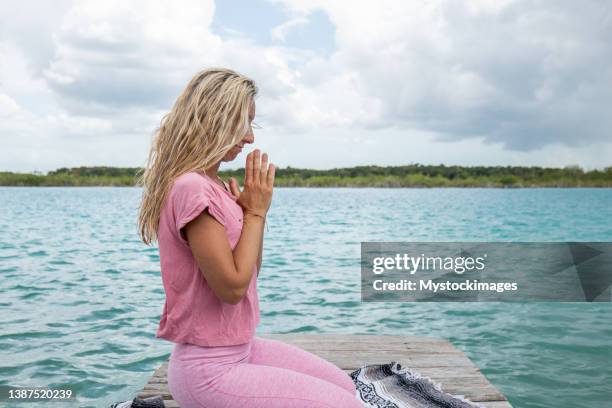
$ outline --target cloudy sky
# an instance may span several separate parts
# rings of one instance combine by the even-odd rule
[[[154,129],[194,73],[207,66],[229,66],[255,79],[260,89],[256,120],[265,128],[256,132],[256,145],[266,151],[278,166],[329,168],[364,164],[395,165],[418,162],[427,164],[581,166],[589,169],[612,166],[612,4],[608,1],[473,1],[315,1],[311,0],[237,1],[52,1],[3,1],[0,13],[0,171],[46,171],[65,166],[96,165],[143,166]],[[244,154],[228,167],[242,167]]]

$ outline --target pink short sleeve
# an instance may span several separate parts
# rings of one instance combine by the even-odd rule
[[[205,210],[214,218],[224,226],[226,222],[223,212],[221,211],[220,198],[209,181],[198,175],[188,176],[190,177],[182,177],[176,180],[171,191],[170,202],[173,210],[177,236],[179,236],[184,243],[187,244],[185,237],[181,232],[182,228],[191,221],[196,218]]]

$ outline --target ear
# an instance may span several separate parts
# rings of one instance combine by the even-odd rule
[[[237,198],[239,197],[241,192],[240,191],[238,184],[235,178],[231,177],[229,181],[229,185],[231,194],[235,196]]]

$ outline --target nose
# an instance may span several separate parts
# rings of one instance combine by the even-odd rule
[[[255,143],[254,142],[255,139],[254,136],[253,130],[250,126],[249,129],[243,139],[243,142],[249,144]]]

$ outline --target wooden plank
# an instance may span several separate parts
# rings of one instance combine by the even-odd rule
[[[315,333],[291,333],[287,334],[269,333],[257,334],[257,337],[278,339],[282,341],[291,343],[300,342],[331,343],[329,342],[352,342],[353,344],[376,343],[384,347],[385,344],[390,344],[397,343],[402,344],[407,342],[416,343],[448,343],[448,341],[442,338],[421,336],[383,335],[357,334]]]
[[[484,378],[484,377],[477,368],[468,369],[464,367],[454,367],[432,367],[424,368],[417,370],[421,375],[435,379],[442,378],[440,379],[453,378],[472,377],[476,376],[477,377]],[[348,374],[354,371],[353,369],[343,369]]]
[[[305,349],[331,362],[343,369],[349,369],[354,370],[364,365],[386,363],[395,361],[419,371],[425,368],[445,367],[454,366],[469,370],[477,369],[466,356],[457,354],[445,355],[429,355],[425,354],[401,355],[397,353],[389,352],[383,350],[377,351],[364,350],[357,356],[355,352],[347,352],[337,351],[333,352]]]
[[[447,342],[432,343],[428,342],[414,343],[400,343],[396,342],[388,344],[379,344],[375,342],[370,342],[356,343],[351,341],[325,342],[319,342],[298,340],[296,341],[284,341],[301,348],[307,348],[324,351],[358,351],[371,349],[389,351],[399,351],[403,352],[407,351],[420,353],[435,354],[453,354],[458,351],[451,343]],[[274,340],[279,340],[275,338]]]
[[[294,334],[264,334],[259,337],[278,340],[295,346],[317,355],[335,364],[348,374],[366,364],[378,364],[396,361],[441,384],[443,390],[454,395],[461,395],[475,402],[475,404],[489,408],[513,408],[503,395],[493,386],[473,363],[459,350],[446,340],[437,338],[407,336],[315,334],[292,333]],[[167,408],[179,408],[168,390],[167,377],[167,360],[156,370],[138,395],[141,398],[161,395]]]

